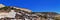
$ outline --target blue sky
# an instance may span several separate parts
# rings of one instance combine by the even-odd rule
[[[27,8],[33,11],[34,12],[56,12],[60,13],[60,0],[0,0],[0,4],[3,4],[7,6],[17,6],[23,8]]]

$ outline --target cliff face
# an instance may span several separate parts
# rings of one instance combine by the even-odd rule
[[[31,10],[30,10],[23,8],[12,7],[14,6],[10,7],[12,6],[5,6],[2,4],[0,4],[0,18],[11,17],[9,18],[14,18],[17,12],[19,13],[21,11],[28,12],[26,13],[31,13]]]

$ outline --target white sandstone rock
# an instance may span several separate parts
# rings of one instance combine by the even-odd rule
[[[1,4],[0,3],[0,8],[5,7],[5,5]]]

